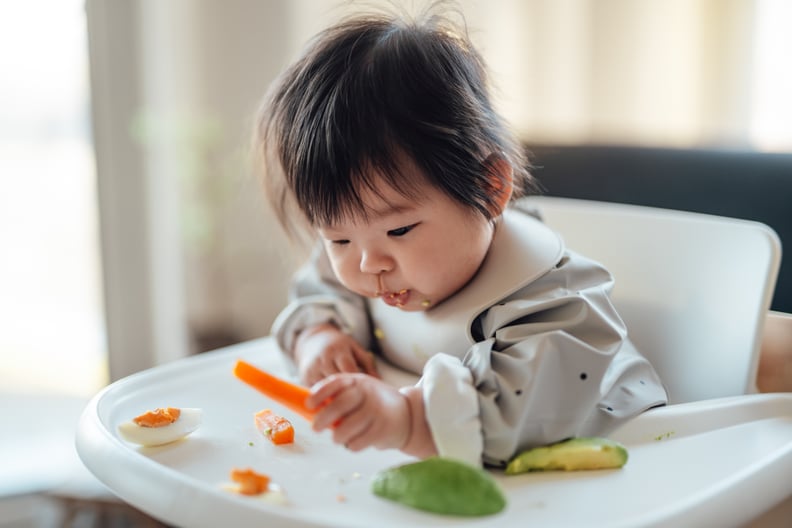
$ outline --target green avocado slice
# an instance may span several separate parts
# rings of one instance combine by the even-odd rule
[[[510,475],[533,471],[544,471],[561,470],[566,471],[620,468],[626,464],[628,457],[627,449],[621,444],[608,438],[591,437],[579,437],[549,445],[534,448],[523,452],[511,460],[505,469],[505,473]]]
[[[420,461],[406,464],[381,471],[375,475],[372,484],[372,490],[375,495],[418,509],[440,514],[463,516],[480,516],[496,514],[506,507],[506,498],[491,475],[483,470],[453,459],[438,457],[431,457]]]

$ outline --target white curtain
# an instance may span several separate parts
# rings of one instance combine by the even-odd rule
[[[568,143],[618,143],[684,147],[708,145],[750,147],[749,126],[755,1],[684,0],[533,0],[512,2],[508,11],[501,4],[475,4],[483,11],[472,20],[481,22],[480,40],[504,94],[503,107],[523,136],[531,142]]]

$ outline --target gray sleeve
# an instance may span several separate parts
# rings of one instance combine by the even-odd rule
[[[321,243],[316,245],[310,258],[294,275],[290,290],[290,302],[278,316],[273,325],[271,332],[282,351],[291,359],[295,337],[304,329],[318,324],[330,322],[336,325],[343,331],[351,335],[364,347],[370,347],[370,326],[364,299],[346,289],[336,278]]]
[[[575,436],[604,434],[627,419],[652,406],[665,402],[665,390],[650,365],[629,343],[624,325],[608,296],[613,283],[609,272],[597,264],[571,252],[547,274],[481,315],[473,326],[478,341],[468,352],[462,363],[470,370],[478,396],[483,444],[483,462],[493,465],[502,465],[521,450]],[[613,359],[628,353],[629,359]],[[612,407],[618,401],[621,408]]]

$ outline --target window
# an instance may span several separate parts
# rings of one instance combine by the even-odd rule
[[[83,0],[34,0],[0,3],[0,195],[0,322],[0,387],[6,391],[48,391],[90,396],[107,382],[106,352],[99,255],[94,161],[90,132],[88,57]]]
[[[756,43],[754,59],[755,67],[753,98],[754,110],[751,125],[754,144],[761,150],[780,151],[792,151],[792,132],[789,127],[792,117],[792,64],[789,59],[789,53],[792,48],[792,34],[789,30],[789,24],[792,19],[792,4],[785,0],[761,0],[757,6],[755,27]]]

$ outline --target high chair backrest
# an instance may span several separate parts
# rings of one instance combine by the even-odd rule
[[[656,368],[668,389],[670,404],[754,392],[761,332],[772,294],[781,258],[780,242],[772,229],[758,222],[648,207],[540,196],[525,199],[526,203],[536,206],[547,224],[561,234],[570,249],[599,261],[609,269],[615,278],[612,299],[626,323],[631,339]]]

